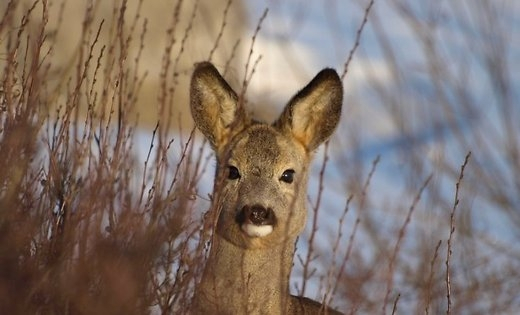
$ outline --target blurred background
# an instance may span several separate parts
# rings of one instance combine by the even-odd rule
[[[0,303],[15,313],[72,313],[76,310],[167,314],[185,311],[207,253],[209,232],[203,214],[209,206],[214,164],[210,150],[193,126],[188,107],[188,84],[195,61],[211,60],[237,92],[245,92],[247,108],[254,116],[269,122],[276,118],[287,101],[323,67],[334,67],[343,78],[345,93],[341,125],[327,146],[318,150],[309,187],[309,221],[305,233],[299,238],[291,282],[292,292],[323,301],[348,314],[440,314],[516,314],[520,308],[520,65],[520,2],[509,0],[414,1],[410,0],[245,1],[42,1],[14,0],[0,4],[0,66],[3,72],[0,93],[0,234],[1,248]]]

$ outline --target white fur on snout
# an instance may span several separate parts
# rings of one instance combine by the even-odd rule
[[[263,237],[269,235],[273,230],[273,226],[271,225],[257,225],[245,223],[241,225],[241,229],[250,237]]]

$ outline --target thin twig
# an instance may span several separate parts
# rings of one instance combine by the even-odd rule
[[[250,77],[254,71],[254,69],[256,66],[261,56],[259,56],[253,66],[253,68],[251,72],[251,75],[248,75],[249,71],[249,68],[254,50],[253,48],[255,44],[256,40],[258,34],[261,29],[261,26],[267,15],[268,11],[267,7],[260,18],[252,38],[248,57],[246,63],[245,67],[245,71],[242,89],[240,96],[241,104],[243,104],[244,97],[250,80]]]
[[[302,288],[300,294],[303,296],[305,293],[307,281],[312,275],[313,271],[309,271],[310,264],[315,258],[313,256],[314,250],[314,241],[316,234],[318,230],[318,215],[321,203],[324,188],[324,184],[325,170],[327,165],[328,159],[328,150],[329,142],[326,142],[325,144],[323,161],[321,167],[319,175],[319,185],[316,203],[313,208],[313,213],[312,228],[310,236],[308,242],[309,246],[306,258],[304,262],[303,269],[303,281]]]
[[[431,296],[433,279],[435,267],[435,263],[437,259],[440,247],[442,243],[442,239],[441,241],[440,239],[435,249],[433,258],[432,259],[430,265],[430,272],[428,281],[427,286],[427,292],[425,314],[429,315],[429,306],[431,302]]]
[[[353,238],[353,234],[351,234],[349,239],[349,243],[347,251],[342,261],[341,267],[337,276],[333,276],[336,269],[336,258],[341,241],[343,237],[343,227],[346,216],[350,208],[350,204],[353,199],[353,195],[350,195],[347,199],[343,212],[339,220],[338,225],[338,229],[337,236],[335,240],[332,253],[333,253],[332,263],[328,273],[328,281],[327,288],[325,293],[324,302],[325,305],[330,305],[336,289],[338,285],[340,279],[345,265],[350,253],[352,246]],[[357,229],[358,221],[357,219],[352,232],[354,234]],[[331,282],[335,283],[331,289]]]
[[[142,177],[141,190],[138,205],[141,205],[146,186],[146,180],[147,176],[148,164],[150,160],[150,158],[154,145],[154,143],[157,131],[159,127],[159,123],[158,121],[155,127],[152,132],[152,137],[150,141],[150,144],[146,159],[145,158]]]
[[[399,293],[396,298],[393,304],[393,306],[392,313],[390,314],[394,315],[396,314],[397,306],[398,302],[400,298],[401,294]]]
[[[360,214],[358,213],[355,223],[349,238],[347,250],[342,260],[342,263],[339,269],[339,272],[337,276],[337,280],[331,294],[331,300],[335,295],[342,278],[345,270],[346,264],[350,257],[353,249],[354,239],[357,233],[359,226],[361,222]],[[372,161],[372,166],[366,179],[363,185],[361,193],[361,204],[364,204],[368,188],[369,187],[374,174],[380,161],[380,157],[379,155]],[[347,200],[345,212],[346,212],[348,208],[352,198],[350,196]]]
[[[460,201],[459,198],[460,185],[461,185],[464,174],[464,170],[468,163],[471,155],[471,150],[466,156],[464,162],[461,167],[458,180],[457,179],[456,185],[454,201],[452,209],[450,216],[450,230],[449,237],[447,242],[447,246],[446,267],[446,279],[447,301],[447,309],[446,314],[451,314],[452,299],[451,298],[451,284],[450,265],[450,261],[452,253],[452,241],[455,230],[455,213]]]
[[[212,60],[213,55],[217,48],[223,35],[225,29],[227,25],[227,16],[231,5],[233,1],[234,0],[228,0],[228,1],[225,8],[223,12],[223,18],[219,32],[215,41],[215,43],[209,54],[208,61]]]
[[[347,60],[344,65],[344,69],[341,78],[343,80],[348,72],[348,68],[350,63],[353,58],[353,56],[358,47],[360,43],[362,32],[368,20],[368,16],[374,3],[374,0],[371,0],[367,7],[366,7],[362,23],[361,24],[357,31],[356,36],[355,42],[353,47],[350,51]]]
[[[394,274],[395,262],[397,258],[397,254],[399,253],[401,244],[405,234],[407,227],[411,220],[411,217],[415,209],[421,198],[423,192],[431,180],[434,175],[430,175],[425,181],[419,190],[414,199],[412,203],[407,214],[405,221],[399,230],[398,239],[395,245],[389,264],[389,269],[387,277],[387,287],[383,303],[382,314],[386,314],[386,306],[387,306],[390,294],[393,288],[393,278]]]

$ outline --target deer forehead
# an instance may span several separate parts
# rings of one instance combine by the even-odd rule
[[[308,160],[306,152],[303,146],[295,139],[289,135],[285,135],[269,125],[259,124],[250,127],[237,136],[235,143],[231,149],[230,162],[238,164],[237,166],[246,170],[266,172],[279,172],[289,168],[298,169],[302,168]]]

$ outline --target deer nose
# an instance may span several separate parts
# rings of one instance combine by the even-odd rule
[[[274,225],[275,221],[275,216],[274,211],[270,208],[266,208],[260,205],[254,205],[252,206],[244,206],[242,209],[243,217],[244,221],[240,223],[259,225]]]

